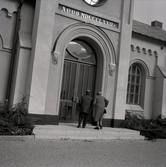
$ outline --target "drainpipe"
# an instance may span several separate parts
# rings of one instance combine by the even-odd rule
[[[13,43],[11,58],[10,65],[9,74],[7,86],[6,98],[5,100],[8,105],[9,103],[9,101],[11,97],[10,98],[11,94],[12,82],[13,78],[14,64],[15,64],[17,44],[18,38],[18,32],[20,28],[20,22],[21,10],[24,0],[20,0],[20,2],[17,9],[17,14],[15,26],[14,36]]]

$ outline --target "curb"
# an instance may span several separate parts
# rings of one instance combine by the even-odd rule
[[[156,139],[156,142],[166,142],[166,139]]]
[[[31,135],[20,136],[22,135],[18,136],[6,136],[8,135],[4,136],[0,136],[0,141],[24,141],[32,139],[36,139],[35,136],[35,134]],[[149,141],[154,142],[166,142],[166,139],[156,139],[152,140],[148,140],[147,141],[151,142]],[[101,139],[97,138],[99,139],[95,138],[97,139],[88,139],[91,140],[134,140],[132,139]],[[57,138],[58,140],[61,139],[59,140],[64,140],[64,138]],[[68,138],[66,139],[75,140],[74,138],[73,138]],[[134,139],[137,140],[145,140],[147,139]],[[80,139],[83,140],[88,140],[86,139]],[[48,140],[50,140],[49,138]],[[79,138],[78,140],[80,140]]]
[[[23,136],[19,135],[21,136],[0,136],[0,141],[23,141],[31,139],[35,139],[35,135],[27,135]]]

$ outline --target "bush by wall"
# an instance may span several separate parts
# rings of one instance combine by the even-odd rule
[[[30,118],[28,115],[26,97],[23,97],[19,102],[11,107],[11,109],[8,109],[9,107],[7,102],[0,102],[0,135],[32,135],[33,133],[34,126],[34,122]]]
[[[166,118],[165,118],[160,115],[157,119],[153,119],[149,120],[144,118],[144,116],[130,112],[126,112],[125,123],[125,128],[136,130],[140,131],[140,135],[142,135],[146,137],[146,138],[150,140],[157,139],[166,139]]]

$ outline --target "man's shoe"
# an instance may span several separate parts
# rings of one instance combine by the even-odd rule
[[[77,127],[78,128],[80,128],[79,124]]]
[[[100,126],[100,129],[102,129],[102,126]]]
[[[82,126],[82,128],[85,128],[85,126]]]
[[[93,129],[98,130],[99,130],[99,127],[96,127]]]

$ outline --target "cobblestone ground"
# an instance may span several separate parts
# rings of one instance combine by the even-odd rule
[[[23,141],[0,141],[0,167],[166,167],[166,141],[160,141],[154,142],[142,140],[86,140],[44,140],[31,139]]]

